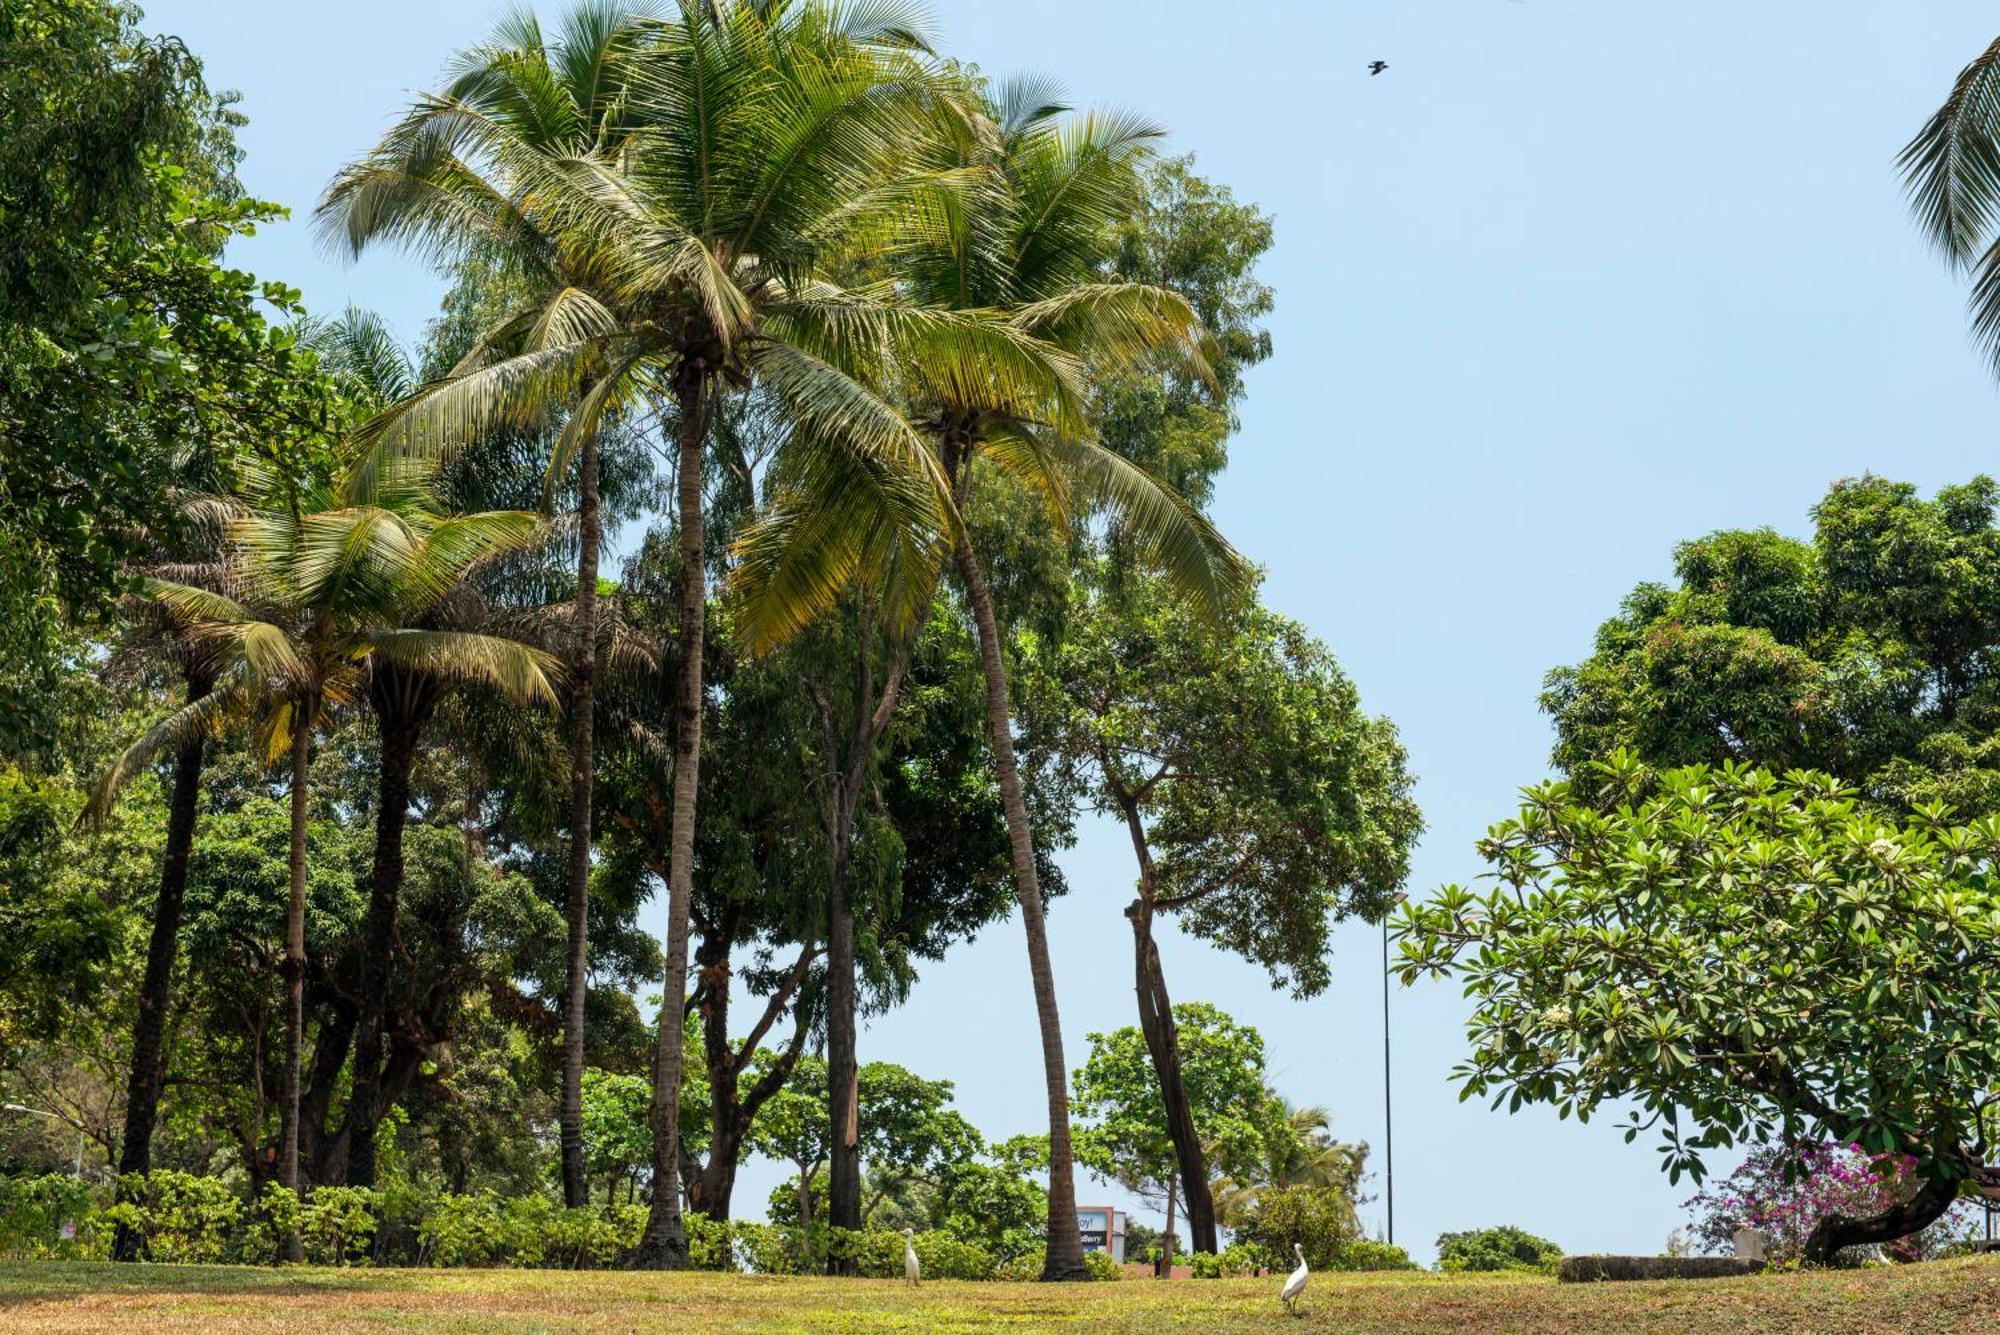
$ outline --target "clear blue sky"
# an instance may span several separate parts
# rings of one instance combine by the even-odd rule
[[[1995,466],[1996,395],[1964,338],[1960,286],[1929,257],[1905,215],[1891,161],[1961,68],[2000,28],[1991,5],[1719,0],[1341,0],[1334,4],[943,0],[937,7],[945,47],[998,73],[1031,68],[1059,76],[1077,99],[1138,107],[1174,127],[1173,148],[1277,217],[1275,357],[1256,370],[1216,512],[1226,533],[1270,571],[1266,597],[1321,635],[1408,741],[1430,830],[1413,865],[1413,893],[1478,873],[1471,843],[1545,767],[1550,732],[1534,701],[1544,671],[1585,654],[1595,627],[1635,582],[1667,575],[1673,543],[1720,527],[1771,524],[1796,533],[1831,480],[1869,470],[1934,487]],[[1447,1074],[1464,1049],[1457,989],[1431,986],[1394,996],[1397,1238],[1425,1258],[1438,1231],[1513,1221],[1575,1250],[1656,1251],[1689,1192],[1668,1186],[1644,1140],[1627,1147],[1608,1119],[1588,1126],[1459,1104]],[[147,26],[183,35],[221,86],[245,93],[245,181],[305,216],[325,180],[498,14],[493,0],[156,0]],[[1038,1129],[1044,1111],[1024,954],[1012,920],[936,967],[905,1009],[868,1026],[863,1053],[957,1081],[961,1106],[990,1135]],[[1339,1133],[1381,1145],[1380,977],[1375,933],[1355,926],[1338,935],[1335,988],[1320,1000],[1292,1004],[1245,964],[1180,939],[1163,949],[1175,997],[1213,1001],[1264,1031],[1283,1092],[1331,1107]],[[1128,848],[1095,829],[1063,860],[1074,891],[1052,909],[1053,950],[1072,1065],[1088,1031],[1131,1023]],[[439,292],[423,271],[386,252],[349,267],[320,256],[297,221],[240,245],[236,262],[301,287],[315,310],[374,307],[414,337]],[[747,1173],[738,1199],[754,1210],[779,1174]]]

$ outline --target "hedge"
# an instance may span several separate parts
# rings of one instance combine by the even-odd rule
[[[633,1253],[644,1229],[648,1206],[566,1209],[541,1196],[504,1198],[492,1193],[421,1195],[406,1188],[321,1187],[303,1198],[269,1184],[254,1206],[222,1179],[164,1170],[88,1184],[67,1176],[0,1178],[0,1257],[107,1259],[114,1230],[122,1223],[137,1232],[150,1259],[163,1262],[260,1264],[274,1262],[287,1231],[298,1231],[309,1263],[335,1265],[584,1269],[618,1267]],[[900,1278],[905,1238],[898,1232],[793,1227],[685,1216],[691,1260],[698,1268],[747,1270],[766,1274],[825,1273],[829,1257],[852,1260],[863,1277]],[[1020,1258],[1003,1258],[945,1232],[915,1234],[914,1245],[926,1278],[989,1279],[1011,1271]]]

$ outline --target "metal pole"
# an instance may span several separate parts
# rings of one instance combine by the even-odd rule
[[[1391,1086],[1389,1001],[1390,997],[1389,948],[1389,928],[1386,912],[1382,924],[1384,1113],[1385,1117],[1385,1194],[1387,1213],[1387,1241],[1393,1245],[1395,1240],[1393,1178],[1393,1127]]]

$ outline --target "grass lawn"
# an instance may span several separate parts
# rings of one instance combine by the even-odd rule
[[[1666,1331],[1957,1332],[2000,1329],[2000,1260],[1972,1259],[1893,1269],[1709,1281],[1560,1286],[1542,1278],[1477,1278],[1416,1274],[1314,1276],[1301,1320],[1287,1320],[1275,1297],[1280,1281],[1129,1281],[1078,1286],[940,1282],[912,1291],[898,1283],[733,1275],[526,1271],[358,1271],[44,1263],[0,1264],[0,1329],[11,1331],[479,1330],[908,1332],[1077,1330],[1094,1332],[1435,1331],[1474,1335],[1495,1331]]]

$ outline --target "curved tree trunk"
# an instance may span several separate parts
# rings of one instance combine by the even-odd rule
[[[286,986],[285,1059],[278,1159],[279,1184],[297,1193],[300,1187],[300,1085],[304,1019],[304,983],[307,964],[305,940],[309,761],[313,721],[317,713],[317,701],[309,697],[293,703],[290,788],[289,892],[285,947],[281,969]],[[303,1260],[301,1240],[294,1230],[282,1242],[285,1260]]]
[[[1047,1247],[1043,1280],[1087,1280],[1076,1214],[1066,1066],[1028,810],[1015,756],[1007,679],[998,628],[989,593],[968,538],[960,536],[954,557],[975,621],[986,682],[988,732],[1006,817],[1013,870],[1027,943],[1045,1068],[1050,1140]]]
[[[687,1263],[687,1242],[681,1217],[678,1102],[683,1063],[683,1041],[694,835],[697,806],[703,701],[706,585],[702,477],[706,414],[706,384],[692,374],[678,388],[677,512],[681,568],[679,572],[679,645],[682,660],[676,712],[675,753],[670,831],[666,967],[656,1047],[653,1095],[650,1116],[653,1133],[653,1199],[646,1229],[633,1260],[641,1268],[680,1269]]]
[[[380,722],[380,768],[370,902],[364,920],[358,976],[360,1011],[345,1126],[347,1142],[347,1185],[374,1187],[376,1174],[375,1134],[386,1108],[381,1087],[384,1029],[404,871],[403,840],[410,799],[410,776],[421,731],[435,694],[430,682],[399,669],[378,667],[370,694]]]
[[[1892,1242],[1918,1231],[1939,1219],[1957,1199],[1959,1180],[1943,1182],[1926,1179],[1911,1197],[1874,1216],[1857,1217],[1835,1212],[1823,1217],[1806,1240],[1801,1257],[1809,1264],[1825,1266],[1834,1264],[1837,1254],[1845,1248]]]
[[[1218,1250],[1216,1222],[1206,1163],[1184,1083],[1177,1029],[1152,929],[1151,905],[1142,897],[1125,910],[1134,932],[1136,990],[1140,1025],[1156,1073],[1178,1166],[1177,1174],[1185,1200],[1189,1247],[1192,1252],[1214,1253]]]
[[[579,510],[580,538],[571,666],[571,795],[569,863],[567,893],[568,956],[564,1019],[563,1083],[559,1111],[561,1158],[565,1205],[573,1208],[587,1204],[588,1192],[581,1124],[588,958],[588,900],[591,853],[594,722],[594,684],[596,668],[597,586],[601,529],[599,506],[597,433],[593,429],[579,444]]]
[[[189,862],[197,816],[205,740],[198,736],[180,745],[176,754],[163,861],[144,975],[139,993],[127,1094],[127,1107],[118,1170],[120,1174],[142,1174],[150,1171],[150,1149],[164,1077],[164,1027],[176,957]],[[113,1259],[123,1261],[140,1260],[144,1249],[140,1234],[121,1223],[113,1239]],[[212,686],[205,678],[189,677],[186,700],[191,704],[207,696]]]

